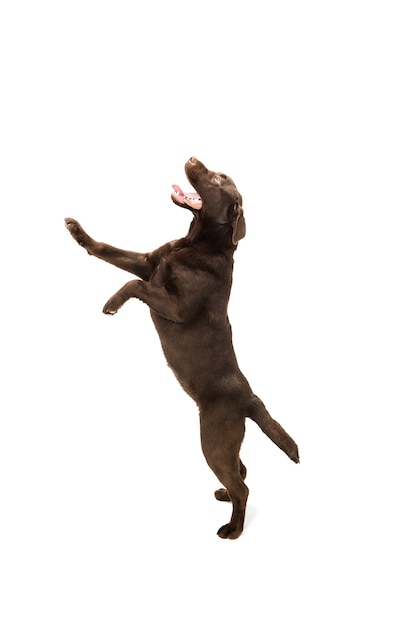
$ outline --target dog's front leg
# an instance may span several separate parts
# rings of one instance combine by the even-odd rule
[[[179,300],[177,296],[168,292],[163,286],[159,286],[142,280],[132,280],[127,283],[109,299],[103,308],[103,313],[110,315],[114,315],[121,307],[125,302],[131,298],[137,298],[148,305],[155,312],[165,318],[177,323],[183,322],[185,318],[184,313],[179,304]]]
[[[88,235],[77,221],[72,218],[65,218],[65,224],[72,236],[79,245],[86,249],[89,254],[107,262],[148,281],[154,269],[154,265],[150,261],[148,255],[141,253],[126,251],[94,240]]]

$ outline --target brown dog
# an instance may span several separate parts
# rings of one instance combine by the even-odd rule
[[[232,343],[232,335],[227,313],[229,297],[232,283],[233,255],[239,240],[245,236],[245,223],[241,196],[232,180],[226,175],[210,171],[193,156],[186,163],[185,172],[196,193],[184,194],[178,186],[174,186],[173,201],[179,206],[191,210],[193,218],[188,234],[184,238],[168,243],[148,254],[129,252],[92,240],[75,220],[67,217],[66,226],[75,240],[91,254],[139,277],[127,283],[105,303],[103,313],[114,315],[129,298],[138,298],[148,305],[168,363],[185,391],[193,398],[199,407],[202,449],[208,464],[225,488],[215,491],[215,498],[232,502],[233,510],[230,522],[220,528],[217,534],[223,538],[236,539],[243,530],[248,489],[244,482],[247,470],[238,456],[244,435],[246,416],[255,421],[267,436],[295,462],[299,462],[297,444],[270,415],[262,402],[252,391],[248,382],[239,369]]]

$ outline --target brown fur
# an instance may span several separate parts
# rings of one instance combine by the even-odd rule
[[[248,489],[245,483],[246,469],[239,456],[245,429],[245,418],[249,417],[257,423],[266,435],[297,464],[299,460],[297,445],[278,423],[271,417],[262,402],[252,391],[247,380],[239,369],[232,343],[232,335],[227,313],[228,302],[232,283],[233,255],[239,240],[245,236],[245,223],[241,196],[232,180],[225,175],[209,171],[202,163],[193,157],[184,165],[187,177],[202,200],[201,207],[190,206],[183,195],[172,194],[173,201],[180,206],[190,209],[194,216],[188,233],[184,238],[168,243],[148,254],[125,251],[93,240],[74,219],[66,218],[66,226],[75,240],[91,254],[139,277],[127,283],[107,301],[102,312],[114,315],[129,298],[137,298],[148,305],[168,363],[185,391],[193,398],[199,407],[202,449],[208,464],[224,487],[214,493],[218,500],[231,500],[233,507],[231,521],[219,529],[218,536],[235,540],[243,530]]]

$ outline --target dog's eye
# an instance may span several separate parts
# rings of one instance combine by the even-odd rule
[[[214,181],[218,184],[220,185],[222,180],[220,175],[215,175],[214,177]]]

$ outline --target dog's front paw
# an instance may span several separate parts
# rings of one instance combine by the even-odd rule
[[[123,303],[117,296],[112,296],[106,303],[103,308],[103,313],[107,315],[112,315],[116,314]]]
[[[72,218],[65,218],[65,225],[68,230],[77,243],[88,250],[86,251],[89,252],[88,247],[91,245],[92,241],[91,239],[83,229],[77,221]]]

